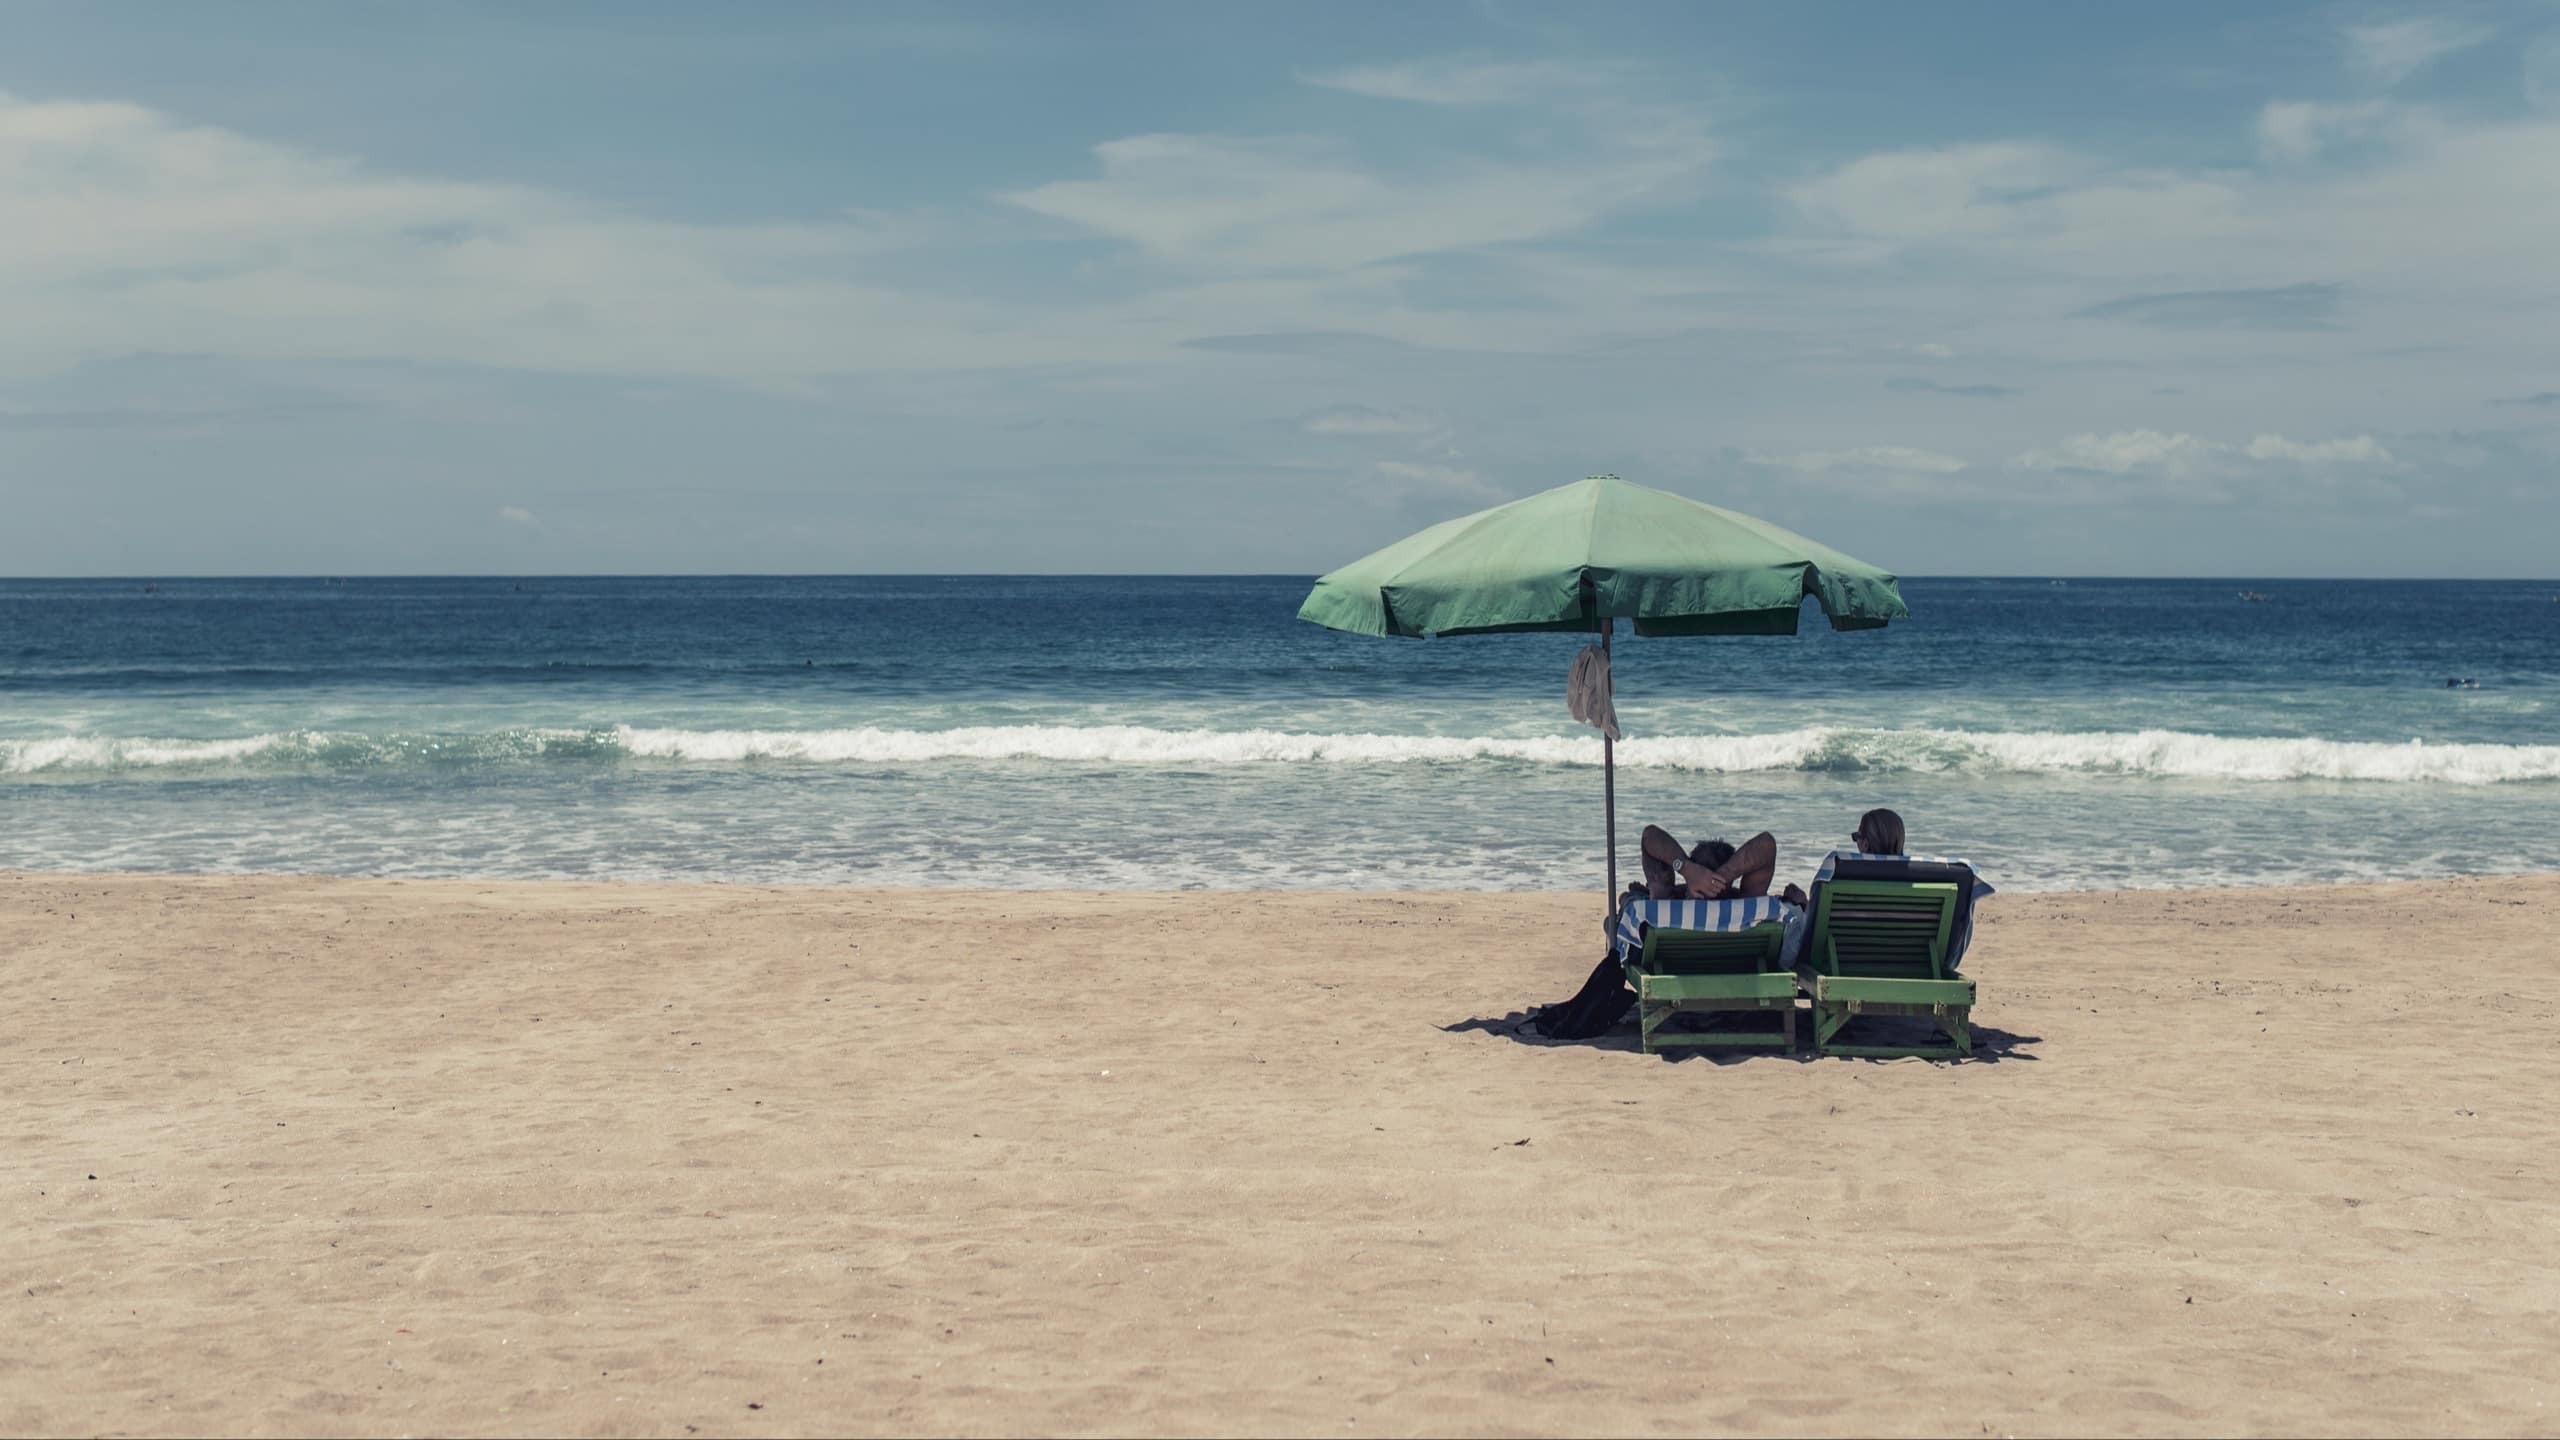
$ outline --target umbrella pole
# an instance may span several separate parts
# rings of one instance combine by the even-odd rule
[[[1604,800],[1606,820],[1608,911],[1613,918],[1617,912],[1619,890],[1617,878],[1616,827],[1614,789],[1614,742],[1604,728],[1603,733],[1604,757]],[[1614,626],[1614,618],[1604,617],[1601,646],[1606,662],[1610,649],[1610,641]],[[1614,693],[1614,673],[1612,668],[1611,688]]]

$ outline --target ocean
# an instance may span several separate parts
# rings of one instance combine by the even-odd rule
[[[0,868],[1042,887],[1600,890],[1604,859],[1600,740],[1565,714],[1565,672],[1583,637],[1521,635],[1396,642],[1331,633],[1295,620],[1307,577],[901,577],[0,581]],[[2031,890],[2435,878],[2560,867],[2560,583],[1919,579],[1903,582],[1914,618],[1878,632],[1831,633],[1813,609],[1797,637],[1620,640],[1616,656],[1621,874],[1648,820],[1690,839],[1774,831],[1784,878],[1801,878],[1877,804],[1905,814],[1914,851],[1965,855],[2005,889]]]

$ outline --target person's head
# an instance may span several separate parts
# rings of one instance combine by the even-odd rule
[[[1861,853],[1898,856],[1904,854],[1905,830],[1902,818],[1890,809],[1878,808],[1866,812],[1860,819],[1853,840]]]
[[[1700,842],[1691,849],[1689,857],[1692,864],[1709,868],[1720,867],[1735,854],[1736,846],[1722,839],[1710,839]]]

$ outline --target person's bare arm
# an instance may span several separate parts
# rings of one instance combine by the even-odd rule
[[[1773,835],[1764,831],[1743,843],[1727,861],[1711,870],[1691,875],[1690,889],[1708,898],[1752,897],[1766,894],[1776,869],[1777,849]]]
[[[1684,867],[1688,865],[1687,855],[1675,838],[1659,826],[1647,825],[1641,833],[1640,849],[1644,858],[1655,863],[1647,867],[1649,873],[1659,867],[1660,873],[1672,877],[1675,884]]]

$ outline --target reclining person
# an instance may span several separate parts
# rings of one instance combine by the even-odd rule
[[[1711,899],[1759,897],[1767,893],[1777,865],[1777,847],[1773,836],[1764,830],[1737,847],[1720,839],[1705,840],[1687,851],[1663,828],[1649,825],[1643,830],[1640,843],[1645,882],[1629,886],[1626,899]]]
[[[1776,868],[1777,848],[1773,835],[1758,833],[1738,847],[1721,840],[1708,840],[1687,851],[1661,827],[1647,826],[1642,833],[1641,850],[1645,881],[1628,885],[1621,901],[1749,898],[1766,895]],[[1552,1038],[1577,1039],[1595,1037],[1619,1022],[1636,1003],[1636,995],[1627,987],[1617,950],[1619,915],[1613,912],[1603,922],[1611,947],[1575,996],[1565,1002],[1539,1007],[1526,1022],[1529,1029]]]

